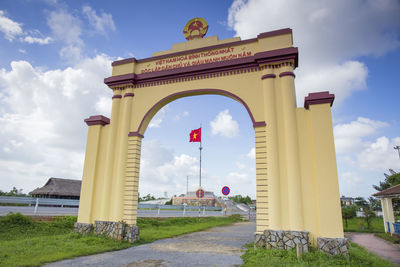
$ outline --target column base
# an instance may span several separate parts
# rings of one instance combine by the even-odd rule
[[[74,225],[74,232],[82,234],[88,234],[92,232],[96,235],[103,235],[109,238],[120,240],[125,240],[132,243],[139,239],[139,226],[130,226],[123,222],[101,221],[95,221],[94,227],[92,224],[82,223],[76,222]]]
[[[289,250],[290,249],[298,247],[304,252],[309,252],[309,232],[305,231],[287,231],[265,230],[263,234],[256,233],[255,236],[254,247],[262,247],[268,249],[272,248]]]
[[[318,251],[322,251],[330,255],[345,255],[347,258],[349,254],[348,238],[330,238],[318,237],[317,240]]]
[[[93,226],[92,224],[84,223],[75,222],[74,225],[74,231],[75,233],[84,234],[90,234],[93,230]]]

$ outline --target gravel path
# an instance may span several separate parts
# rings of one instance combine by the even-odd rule
[[[377,237],[372,234],[368,233],[350,233],[347,235],[352,242],[356,243],[364,247],[369,250],[369,251],[389,260],[396,264],[398,266],[400,266],[400,246],[396,245]]]
[[[243,245],[253,241],[254,235],[256,227],[254,222],[242,222],[230,226],[210,228],[209,230],[156,241],[150,244],[143,245],[130,248],[119,251],[110,252],[68,260],[61,261],[46,265],[50,267],[73,266],[105,266],[109,267],[114,266],[134,267],[139,266],[147,267],[160,266],[237,266],[243,263],[240,257]]]

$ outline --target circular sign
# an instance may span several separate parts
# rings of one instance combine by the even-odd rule
[[[199,198],[200,198],[204,197],[204,190],[200,189],[199,188],[196,192],[196,196]]]
[[[190,40],[198,38],[203,38],[205,35],[208,29],[208,25],[205,19],[199,17],[197,18],[192,19],[188,22],[187,22],[183,30],[184,35],[187,40]]]
[[[222,194],[226,196],[229,195],[230,192],[230,188],[228,186],[224,186],[222,189]]]

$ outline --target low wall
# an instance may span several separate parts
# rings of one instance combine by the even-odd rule
[[[125,240],[132,243],[139,239],[139,226],[130,226],[123,222],[98,221],[95,221],[95,225],[84,223],[75,222],[74,227],[74,233],[86,234],[93,233],[96,235],[103,235],[107,237],[119,240]]]

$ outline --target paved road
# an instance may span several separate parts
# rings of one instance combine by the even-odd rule
[[[352,242],[356,243],[364,247],[370,251],[376,254],[393,262],[398,266],[400,266],[400,246],[393,244],[375,236],[369,233],[350,233],[346,234]]]
[[[140,217],[184,217],[182,216],[190,217],[194,217],[198,216],[198,211],[186,211],[183,215],[183,211],[175,210],[160,210],[160,214],[157,210],[139,210],[138,215]],[[50,207],[40,207],[39,205],[37,215],[44,216],[74,215],[78,215],[78,208],[72,208]],[[24,206],[0,206],[0,216],[4,216],[10,212],[19,212],[25,215],[34,215],[34,207]],[[204,211],[206,212],[201,211],[201,216],[222,216],[221,211]],[[240,212],[244,215],[248,214],[245,212]],[[230,213],[226,214],[230,216]]]
[[[143,245],[130,248],[119,251],[110,252],[52,263],[44,266],[51,267],[68,267],[72,266],[77,267],[100,267],[104,266],[111,267],[117,266],[130,267],[142,266],[147,267],[162,266],[236,266],[243,263],[240,257],[243,245],[253,241],[253,235],[256,230],[255,222],[242,222],[229,226],[221,227],[217,227],[204,231],[156,241],[150,244]]]

